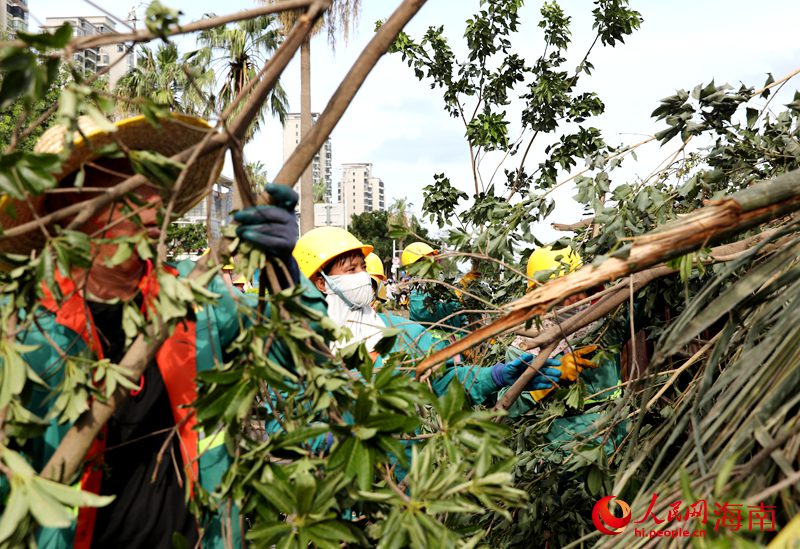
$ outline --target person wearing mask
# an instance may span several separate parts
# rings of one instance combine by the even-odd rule
[[[383,263],[379,257],[374,252],[370,252],[365,259],[367,273],[371,276],[373,291],[375,298],[373,303],[373,307],[376,311],[380,311],[389,298],[387,278],[385,274]]]
[[[467,325],[467,318],[463,315],[457,313],[463,309],[462,304],[456,300],[447,301],[434,298],[422,285],[416,284],[409,293],[409,319],[430,328],[441,332],[459,335],[463,333]],[[406,246],[401,255],[401,264],[404,269],[425,258],[435,258],[440,252],[424,242],[416,242]]]
[[[220,296],[214,304],[189,310],[158,351],[126,400],[119,406],[90,451],[79,483],[83,490],[115,497],[108,506],[78,509],[74,523],[68,528],[41,528],[36,536],[39,547],[87,549],[91,547],[172,548],[174,539],[181,539],[188,547],[221,548],[226,546],[223,530],[237,547],[242,541],[236,507],[220,501],[218,511],[198,519],[190,512],[186,494],[196,493],[198,486],[212,494],[232,461],[219,435],[200,431],[191,404],[197,399],[196,373],[219,367],[224,353],[248,319],[239,317],[240,295],[216,275],[207,288]],[[137,250],[119,261],[119,239],[139,237],[155,241],[159,236],[164,204],[158,183],[147,183],[102,209],[77,229],[93,237],[88,266],[75,267],[71,273],[54,272],[54,280],[43,282],[41,301],[22,320],[18,341],[27,346],[23,359],[46,384],[33,387],[24,407],[41,419],[50,416],[59,385],[64,381],[71,357],[118,362],[127,352],[123,316],[125,305],[134,305],[146,314],[157,314],[154,304],[164,277],[186,277],[195,265],[190,261],[164,265],[158,273],[151,260],[140,257]],[[111,188],[134,174],[128,158],[99,158],[97,152],[113,142],[124,144],[124,151],[149,150],[169,157],[201,142],[212,129],[203,119],[176,114],[161,118],[157,128],[140,115],[114,123],[114,133],[97,126],[90,117],[79,118],[80,133],[74,133],[74,144],[57,175],[59,193],[41,195],[26,202],[40,216],[97,195],[97,188]],[[291,280],[281,275],[281,285],[302,284],[306,290],[300,299],[305,306],[324,312],[325,300],[315,288],[302,279],[291,253],[298,235],[294,210],[298,195],[287,186],[267,185],[274,205],[249,208],[235,214],[239,237],[288,267]],[[180,217],[203,198],[221,168],[218,154],[201,155],[186,171],[181,192],[174,203],[173,216]],[[39,471],[58,446],[70,424],[53,417],[41,437],[31,440],[24,453]],[[0,264],[7,268],[17,256],[40,252],[42,243],[33,238],[6,240],[0,244]],[[31,211],[4,194],[0,199],[0,221],[4,230],[29,220],[22,213]],[[55,127],[42,134],[35,152],[59,154],[65,147],[66,128]],[[293,369],[282,342],[278,341],[270,351],[271,358],[286,368]],[[86,191],[72,193],[80,171]],[[165,446],[175,459],[160,459]],[[0,489],[0,503],[6,498]]]
[[[418,358],[448,343],[431,335],[419,324],[394,315],[376,312],[372,307],[374,299],[373,282],[368,271],[366,258],[372,251],[372,246],[363,243],[350,233],[338,227],[320,227],[310,231],[299,239],[293,253],[301,271],[325,296],[328,306],[328,315],[338,325],[349,329],[351,336],[344,341],[331,342],[334,349],[340,349],[355,341],[363,342],[379,368],[384,359],[373,350],[383,336],[383,330],[388,327],[398,328],[401,332],[389,354],[404,351],[414,358]],[[498,391],[511,385],[525,370],[529,364],[518,359],[488,367],[447,364],[443,375],[434,379],[432,385],[436,394],[443,394],[453,379],[458,379],[467,390],[473,404],[491,406],[496,400]],[[529,390],[543,389],[554,386],[560,373],[554,369],[543,369],[529,384]]]

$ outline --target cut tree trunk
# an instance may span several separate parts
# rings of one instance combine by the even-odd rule
[[[311,129],[312,123],[310,78],[311,80],[310,57],[310,37],[301,46],[301,119],[300,130],[301,140],[305,139]],[[301,177],[300,184],[300,235],[304,234],[314,228],[314,207],[312,171],[313,159],[306,168]]]

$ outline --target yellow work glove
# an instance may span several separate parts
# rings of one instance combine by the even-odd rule
[[[570,353],[565,354],[558,358],[550,360],[557,360],[561,364],[551,367],[555,370],[560,372],[559,381],[576,382],[584,368],[596,368],[599,366],[586,357],[597,351],[598,345],[588,345],[577,349]],[[555,386],[550,388],[535,391],[531,391],[531,396],[538,402],[555,390]]]

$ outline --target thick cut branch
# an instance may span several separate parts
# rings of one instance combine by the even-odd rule
[[[632,280],[625,278],[610,288],[611,292],[598,302],[556,326],[543,330],[527,342],[527,349],[549,346],[540,353],[545,356],[542,361],[552,353],[546,349],[554,348],[558,341],[605,316],[629,299],[629,288],[634,294],[659,278],[675,273],[675,269],[662,264],[632,275]],[[734,243],[719,246],[712,249],[708,255],[712,262],[727,261],[758,243],[773,236],[779,229],[771,229]],[[530,368],[517,381],[497,404],[496,409],[508,409],[519,396],[538,370]]]
[[[57,481],[66,483],[70,482],[78,471],[85,456],[104,425],[110,420],[114,412],[128,398],[129,390],[119,384],[113,394],[105,401],[93,400],[89,409],[81,415],[67,433],[42,471],[41,476]],[[119,364],[131,379],[138,379],[144,372],[148,364],[153,360],[158,349],[165,339],[165,334],[154,340],[152,330],[147,337],[139,334]]]
[[[630,244],[598,266],[587,266],[577,271],[551,281],[511,304],[508,314],[421,361],[417,368],[417,378],[427,373],[431,368],[453,356],[490,338],[510,330],[531,318],[544,313],[567,297],[632,273],[641,271],[651,266],[701,248],[710,243],[796,210],[800,209],[800,170],[796,170],[769,181],[762,182],[719,201],[715,201],[691,214],[632,240]]]

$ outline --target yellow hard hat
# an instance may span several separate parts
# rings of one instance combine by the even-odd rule
[[[243,275],[240,276],[234,280],[233,280],[232,284],[236,285],[237,284],[241,284],[243,285],[247,283],[247,278]]]
[[[384,268],[383,264],[379,257],[373,252],[367,255],[365,259],[366,263],[366,269],[369,274],[375,278],[385,281],[386,279]]]
[[[373,246],[364,244],[348,231],[338,227],[318,227],[304,234],[297,242],[293,251],[293,255],[298,264],[300,271],[309,278],[318,272],[323,266],[336,257],[344,253],[355,250],[361,250],[365,258],[372,252]]]
[[[376,276],[371,274],[370,276],[375,283],[375,296],[377,300],[383,301],[387,301],[387,289],[385,283],[385,277],[382,279]]]
[[[546,271],[555,271],[550,274],[549,278],[554,278],[578,269],[583,264],[580,256],[569,247],[553,250],[551,246],[547,246],[535,249],[529,258],[527,265],[527,273],[528,281],[527,285],[529,289],[535,285],[534,277],[537,272]]]
[[[467,273],[462,277],[458,281],[458,285],[463,289],[469,288],[474,281],[480,279],[482,276],[480,272],[472,270]],[[454,292],[456,296],[460,299],[462,298],[462,291],[456,289]]]
[[[412,264],[421,258],[428,255],[437,255],[439,252],[426,243],[422,242],[416,242],[409,245],[403,250],[401,258],[401,263],[404,267]]]

